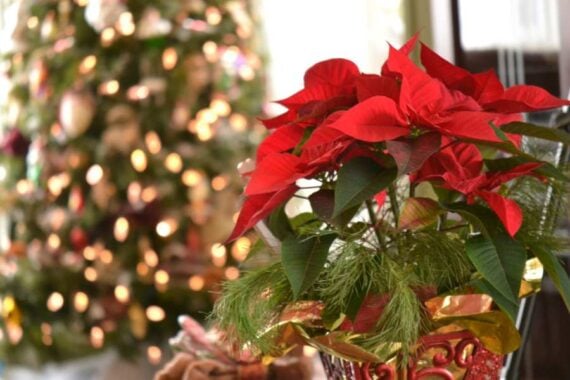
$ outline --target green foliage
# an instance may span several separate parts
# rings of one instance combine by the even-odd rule
[[[458,287],[469,279],[473,271],[473,267],[470,262],[466,254],[464,241],[457,235],[451,232],[447,233],[425,230],[406,234],[403,239],[401,254],[405,257],[407,262],[411,265],[419,283],[437,286],[439,292],[445,292]]]
[[[282,243],[281,253],[282,259],[282,265],[291,285],[295,299],[298,299],[300,295],[310,287],[318,277],[327,259],[330,246],[337,237],[333,234],[323,235],[325,236],[299,237],[292,235],[288,236]]]
[[[569,179],[558,169],[550,163],[541,161],[524,156],[515,156],[506,158],[488,159],[484,161],[487,168],[491,171],[506,171],[520,165],[528,163],[541,163],[541,166],[534,170],[537,174],[563,181],[568,181]]]
[[[487,208],[478,205],[456,204],[446,206],[451,210],[455,211],[464,217],[481,231],[482,235],[468,237],[466,241],[466,251],[469,258],[477,270],[487,282],[484,291],[491,287],[507,301],[514,304],[518,304],[518,295],[522,276],[527,256],[523,245],[517,240],[510,237],[495,214]],[[512,319],[516,318],[516,308],[503,309]]]
[[[363,157],[359,157],[350,161],[342,166],[338,173],[338,178],[335,191],[335,198],[333,218],[352,208],[361,205],[364,201],[368,199],[391,184],[396,179],[397,173],[397,168],[384,168],[370,158]]]
[[[521,122],[514,122],[501,126],[501,130],[506,133],[510,133],[534,137],[550,141],[559,142],[566,144],[570,144],[570,134],[560,129],[556,128],[543,127],[533,124]]]
[[[324,270],[315,286],[316,290],[316,296],[324,301],[328,309],[327,313],[339,315],[343,313],[350,317],[354,317],[360,306],[364,297],[368,294],[375,294],[387,292],[390,288],[390,281],[389,270],[383,263],[382,257],[373,249],[358,242],[349,241],[335,249],[331,255],[334,257]]]
[[[421,303],[413,289],[413,280],[406,276],[395,278],[393,290],[389,293],[390,299],[384,310],[378,323],[377,330],[372,334],[367,334],[365,337],[358,339],[362,346],[387,361],[393,349],[392,345],[395,344],[401,348],[402,358],[401,365],[405,365],[409,354],[413,346],[421,335],[427,331],[426,318]]]
[[[276,262],[264,268],[248,272],[237,280],[225,283],[223,296],[216,304],[212,316],[221,328],[229,334],[228,339],[242,344],[251,343],[261,352],[269,354],[276,351],[274,343],[276,331],[272,333],[262,334],[277,317],[285,305],[293,300],[293,294],[287,277],[280,262]]]

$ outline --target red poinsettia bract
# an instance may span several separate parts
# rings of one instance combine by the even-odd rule
[[[283,115],[263,121],[271,133],[260,145],[256,159],[256,167],[250,174],[250,181],[245,191],[246,198],[234,230],[229,239],[235,239],[293,196],[297,190],[296,181],[302,178],[312,178],[324,172],[335,170],[349,158],[361,155],[371,156],[380,147],[377,143],[406,142],[428,133],[439,135],[438,141],[443,141],[442,149],[409,174],[414,181],[434,181],[465,196],[468,203],[480,198],[495,212],[511,236],[516,233],[522,222],[522,214],[517,204],[496,192],[500,185],[520,176],[532,174],[540,163],[523,164],[505,172],[484,172],[481,155],[473,142],[502,142],[505,136],[500,131],[501,125],[522,119],[520,112],[549,109],[566,105],[570,102],[557,98],[534,86],[516,86],[505,89],[492,71],[473,74],[448,62],[425,46],[421,45],[421,59],[425,72],[407,56],[416,46],[417,34],[400,49],[389,48],[389,56],[379,74],[362,74],[354,63],[345,59],[333,59],[317,63],[305,73],[303,89],[289,97],[278,102],[288,109]],[[505,134],[516,146],[520,146],[520,136]],[[414,149],[423,150],[422,144],[415,144]]]

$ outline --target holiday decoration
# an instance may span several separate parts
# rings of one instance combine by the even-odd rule
[[[220,332],[215,330],[207,331],[198,323],[190,317],[182,316],[179,321],[182,329],[176,337],[170,342],[178,352],[174,359],[162,370],[156,375],[155,380],[209,380],[213,379],[238,380],[262,380],[266,379],[279,380],[297,379],[302,380],[311,380],[313,374],[311,358],[300,353],[291,354],[284,358],[278,359],[270,364],[265,364],[243,352],[238,356],[228,347],[222,346],[220,338]]]
[[[64,93],[61,99],[59,111],[59,120],[66,135],[70,138],[76,138],[86,131],[90,125],[95,112],[95,103],[92,95],[88,92],[71,90]]]
[[[238,20],[234,15],[235,1],[103,0],[23,0],[18,8],[17,45],[4,59],[1,69],[11,85],[6,107],[10,113],[3,123],[0,159],[0,199],[3,212],[0,235],[0,299],[2,314],[0,321],[0,361],[10,367],[32,368],[47,378],[51,362],[62,362],[61,367],[116,351],[123,356],[145,355],[153,365],[168,357],[165,343],[178,329],[176,317],[183,313],[202,319],[212,307],[222,280],[239,277],[238,263],[244,260],[254,241],[223,245],[223,239],[231,229],[242,180],[232,172],[238,163],[249,155],[263,132],[254,117],[261,111],[263,90],[261,62],[253,39],[237,32],[243,22],[255,25],[248,2],[242,1]],[[249,70],[249,76],[240,75],[236,67]]]
[[[570,282],[554,253],[561,248],[561,241],[551,232],[553,209],[546,204],[550,193],[560,197],[569,178],[555,166],[523,150],[523,136],[570,144],[570,134],[524,122],[520,112],[550,109],[570,104],[533,85],[504,88],[492,71],[475,75],[453,65],[422,44],[421,53],[422,71],[408,56],[415,49],[417,35],[399,49],[392,48],[379,74],[362,74],[354,63],[340,58],[317,63],[305,73],[303,89],[278,103],[288,108],[284,114],[263,122],[271,132],[258,148],[255,165],[246,164],[240,170],[248,179],[243,206],[228,242],[238,241],[250,229],[255,226],[264,245],[256,247],[256,258],[266,251],[269,264],[227,284],[213,315],[230,343],[269,358],[282,355],[298,344],[310,345],[321,351],[329,379],[418,378],[435,375],[448,379],[497,378],[504,355],[517,349],[521,342],[515,323],[520,299],[539,290],[543,269],[549,273],[566,304],[570,306]]]

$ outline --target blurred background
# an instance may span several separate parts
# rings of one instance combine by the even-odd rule
[[[232,228],[243,184],[237,173],[238,163],[251,156],[266,132],[257,119],[281,113],[280,107],[270,101],[286,97],[301,88],[304,71],[318,61],[334,57],[351,58],[363,72],[377,73],[388,52],[388,43],[398,47],[418,30],[423,41],[447,59],[475,73],[494,68],[505,85],[536,84],[563,98],[570,92],[570,27],[563,16],[570,15],[570,2],[551,0],[288,0],[0,0],[0,374],[11,379],[148,379],[173,355],[167,340],[179,331],[178,316],[187,313],[203,323],[220,289],[220,282],[236,279],[255,241],[253,236],[242,237],[230,245],[222,244]],[[529,340],[521,352],[520,379],[570,379],[570,364],[563,355],[570,332],[568,315],[548,280],[524,320],[530,320]],[[552,122],[553,112],[531,116],[544,125]],[[562,222],[559,231],[568,235],[570,223]]]

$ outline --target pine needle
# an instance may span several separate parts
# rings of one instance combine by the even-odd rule
[[[229,342],[236,344],[240,347],[246,344],[250,344],[264,354],[272,354],[275,350],[275,334],[260,335],[272,321],[276,319],[285,305],[293,300],[292,294],[289,283],[280,262],[277,262],[265,268],[249,272],[238,280],[226,282],[224,287],[223,296],[216,304],[211,318],[215,320],[220,328],[228,333],[227,338]]]

